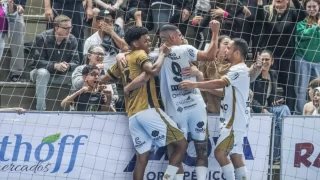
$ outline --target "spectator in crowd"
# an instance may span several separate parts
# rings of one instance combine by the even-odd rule
[[[314,110],[312,114],[312,115],[316,116],[320,116],[320,87],[318,87],[314,89],[314,96],[313,98]]]
[[[84,81],[84,84],[82,88],[71,95],[67,96],[61,103],[61,107],[63,108],[67,107],[71,104],[74,104],[75,110],[78,111],[107,111],[114,112],[114,108],[110,107],[111,99],[111,91],[112,89],[105,86],[99,85],[99,81],[101,73],[100,74],[101,70],[96,66],[86,65],[87,66],[83,67],[82,73]]]
[[[128,0],[128,6],[127,19],[132,18],[135,20],[136,24],[136,26],[145,26],[150,32],[153,28],[153,24],[152,13],[150,9],[149,10],[150,6],[151,0]]]
[[[320,78],[317,78],[313,80],[309,83],[308,89],[308,93],[310,101],[311,102],[306,103],[303,108],[303,115],[312,115],[312,114],[314,111],[314,104],[313,100],[314,96],[314,90],[316,87],[320,87]]]
[[[47,108],[45,103],[47,87],[49,83],[54,84],[63,85],[71,83],[71,74],[74,69],[79,65],[79,57],[77,49],[77,39],[71,33],[72,26],[70,18],[61,14],[54,19],[54,29],[47,30],[37,35],[34,44],[34,49],[33,62],[30,67],[36,68],[30,72],[30,80],[36,83],[36,94],[37,102],[36,109],[39,111],[43,111]]]
[[[115,13],[111,11],[105,10],[101,10],[96,18],[99,25],[99,30],[91,36],[85,41],[84,54],[87,54],[90,46],[95,45],[102,45],[104,48],[106,53],[103,61],[105,70],[112,67],[112,65],[116,63],[116,56],[120,51],[127,51],[128,47],[127,43],[123,40],[124,32],[122,28],[123,24],[119,24],[120,21],[114,22],[115,17]],[[112,84],[113,89],[114,93],[114,100],[116,101],[117,109],[122,108],[123,96],[123,88],[121,84],[115,85],[117,84]]]
[[[51,29],[53,28],[53,24],[54,18],[60,15],[64,15],[67,16],[72,19],[72,34],[76,37],[78,44],[78,48],[77,46],[79,56],[81,61],[83,58],[83,44],[84,39],[83,24],[85,15],[84,11],[86,10],[86,19],[87,21],[93,17],[92,2],[92,0],[44,0],[45,14],[45,16],[48,22],[47,29]],[[83,2],[85,3],[86,9],[84,9],[84,5]]]
[[[93,45],[89,48],[88,52],[89,53],[85,55],[85,65],[81,65],[76,68],[72,74],[72,90],[76,91],[81,89],[84,85],[84,79],[82,73],[83,70],[87,65],[94,66],[98,67],[99,70],[101,75],[105,75],[105,71],[103,61],[105,55],[105,51],[103,47],[100,45]],[[108,89],[111,89],[110,95],[114,100],[116,98],[112,97],[113,93],[112,87],[109,83],[108,85],[106,85]],[[109,105],[112,106],[113,106],[113,104]]]
[[[94,0],[96,6],[93,10],[94,14],[94,17],[92,23],[92,33],[95,33],[99,28],[99,23],[96,17],[99,13],[100,11],[104,11],[107,10],[112,13],[115,14],[117,24],[121,24],[122,25],[121,28],[123,28],[124,21],[122,16],[123,16],[124,13],[120,7],[123,3],[123,0]]]
[[[8,21],[5,20],[5,18],[2,19],[3,23],[1,23],[0,28],[0,41],[0,57],[2,57],[3,50],[4,46],[4,34],[8,29],[8,38],[9,36],[8,42],[10,45],[11,56],[10,65],[10,79],[12,82],[16,82],[20,81],[21,76],[24,69],[24,41],[25,27],[24,18],[23,14],[26,3],[27,0],[9,0],[1,2],[2,6],[1,6],[3,11],[6,12],[7,19]],[[6,16],[3,12],[2,17]]]
[[[217,56],[215,61],[207,62],[198,62],[198,66],[199,70],[203,73],[204,79],[205,80],[210,80],[219,79],[229,71],[230,65],[231,64],[226,61],[225,60],[225,53],[229,43],[230,43],[231,39],[227,36],[223,35],[218,38],[218,47]],[[222,95],[221,90],[211,89],[209,90],[205,89],[201,89],[203,97],[207,106],[207,111],[211,113],[219,113],[220,111],[220,105],[221,97]],[[261,69],[254,63],[250,68],[250,77],[252,83],[261,72]]]
[[[185,36],[187,29],[187,27],[191,13],[192,9],[193,11],[194,0],[182,0],[184,1],[178,0],[151,0],[152,5],[151,3],[152,14],[154,25],[154,29],[158,35],[159,33],[159,29],[166,24],[171,23],[177,25],[183,36],[184,35]]]
[[[5,45],[5,36],[8,30],[8,21],[7,17],[9,14],[10,13],[14,13],[14,9],[13,0],[4,1],[0,0],[0,58],[2,57]]]
[[[208,0],[202,1],[197,1],[196,7],[195,16],[192,20],[192,25],[194,26],[196,34],[196,47],[203,50],[205,46],[203,32],[205,28],[208,24],[211,19],[217,19],[221,21],[224,30],[220,34],[227,35],[231,35],[231,37],[240,37],[230,33],[241,32],[242,30],[243,18],[250,16],[250,12],[248,8],[242,5],[241,1],[228,2],[228,3],[221,1],[217,1],[213,3]],[[241,16],[240,19],[236,17]]]
[[[304,20],[298,23],[297,28],[297,32],[296,41],[297,45],[296,54],[296,62],[295,66],[296,78],[295,84],[297,101],[296,106],[296,114],[302,114],[304,104],[306,104],[307,84],[308,86],[309,81],[315,79],[316,77],[320,77],[320,27],[320,15],[319,11],[320,5],[320,0],[307,0],[303,2],[308,14],[308,16]]]
[[[295,77],[295,66],[294,57],[296,45],[295,43],[296,27],[297,23],[305,19],[306,15],[304,9],[298,0],[292,0],[295,8],[289,7],[289,0],[273,0],[271,5],[267,5],[263,7],[263,0],[258,0],[258,8],[256,21],[263,29],[261,35],[260,47],[262,47],[272,52],[274,59],[273,67],[271,68],[279,73],[277,81],[283,88],[286,99],[286,103],[292,112],[294,111],[296,98],[295,97],[294,79]]]
[[[277,99],[277,72],[271,69],[271,67],[274,62],[274,60],[272,56],[272,52],[268,51],[269,50],[264,50],[259,57],[262,62],[262,71],[255,81],[251,84],[251,88],[254,94],[253,97],[252,108],[255,113],[263,113],[267,114],[272,113],[275,115],[275,126],[274,151],[274,161],[279,163],[280,159],[281,131],[282,133],[282,117],[290,115],[290,110],[288,106],[284,105],[285,99],[283,98]]]
[[[27,111],[25,109],[18,107],[14,107],[16,108],[0,108],[0,111],[16,111],[19,115],[22,114],[23,114]]]

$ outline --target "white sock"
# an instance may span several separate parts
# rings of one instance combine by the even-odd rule
[[[207,173],[207,169],[209,168],[202,166],[198,166],[200,167],[195,167],[196,177],[197,175],[197,180],[206,180]]]
[[[169,165],[168,166],[163,177],[163,180],[174,180],[174,178],[176,174],[179,169],[180,168],[175,166]]]
[[[222,167],[222,170],[224,174],[225,179],[228,180],[235,180],[234,168],[232,164],[232,163],[229,164]]]
[[[184,178],[184,174],[176,174],[175,178],[173,179],[176,180],[183,180]]]
[[[247,178],[246,179],[247,175],[247,171],[246,166],[245,166],[235,169],[235,175],[237,180],[246,180]]]

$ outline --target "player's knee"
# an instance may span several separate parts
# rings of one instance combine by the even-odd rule
[[[208,143],[207,138],[206,140],[200,141],[194,140],[195,147],[197,155],[197,164],[201,163],[202,165],[206,165],[208,162],[207,143],[208,145],[207,141]]]
[[[231,156],[230,154],[230,159],[232,162],[234,166],[234,168],[238,168],[246,165],[244,164],[243,159],[241,154],[232,154]]]
[[[216,148],[214,151],[215,158],[219,161],[220,160],[226,157],[226,152],[225,152],[221,150]]]
[[[141,166],[146,166],[148,162],[148,154],[146,153],[141,154],[137,153],[136,155],[137,159],[136,157],[136,163],[140,165]]]

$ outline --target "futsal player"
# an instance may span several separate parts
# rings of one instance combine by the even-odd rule
[[[247,130],[249,117],[250,117],[250,103],[249,94],[250,90],[249,88],[250,80],[248,68],[244,62],[248,52],[248,46],[245,40],[239,39],[233,39],[226,50],[226,60],[231,63],[231,67],[228,73],[221,78],[222,79],[200,82],[184,81],[178,86],[182,89],[192,89],[196,88],[213,89],[223,88],[224,97],[222,97],[220,112],[221,130],[219,137],[217,141],[217,145],[214,153],[217,160],[222,168],[226,180],[236,180],[245,180],[247,171],[246,167],[243,160],[243,138]],[[231,162],[229,159],[228,155],[230,155]]]

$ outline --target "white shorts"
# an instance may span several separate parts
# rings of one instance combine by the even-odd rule
[[[184,138],[183,134],[178,128],[175,122],[167,115],[160,109],[156,108],[151,108],[142,111],[135,115],[129,118],[129,127],[132,138],[136,151],[140,154],[142,154],[149,151],[153,144],[161,147],[180,140]]]
[[[229,155],[234,154],[243,154],[243,140],[245,133],[243,132],[237,131],[231,130],[233,129],[222,128],[218,139],[217,141],[216,148],[217,149],[224,151]]]
[[[208,123],[207,116],[207,112],[205,108],[198,108],[191,113],[181,115],[176,115],[172,116],[172,119],[176,122],[178,126],[183,132],[186,139],[189,131],[193,140],[203,141],[204,140],[208,137],[208,129],[207,127]]]

